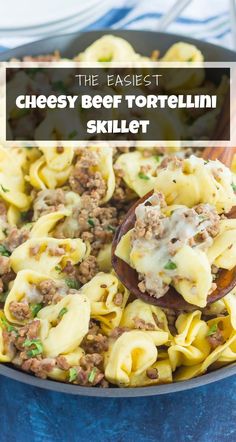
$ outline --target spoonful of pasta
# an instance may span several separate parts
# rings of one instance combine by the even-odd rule
[[[148,303],[177,310],[191,310],[197,307],[201,308],[223,297],[236,286],[236,188],[230,168],[236,148],[209,147],[205,149],[201,158],[193,155],[188,158],[165,157],[159,167],[155,179],[154,190],[148,193],[131,207],[117,231],[112,245],[112,265],[120,280],[132,294]]]

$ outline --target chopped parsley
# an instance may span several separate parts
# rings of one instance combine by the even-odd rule
[[[76,136],[78,133],[76,130],[74,130],[68,134],[68,140],[73,140]]]
[[[58,265],[57,266],[56,264],[55,269],[58,273],[61,273],[62,272],[62,268]]]
[[[139,172],[138,175],[139,178],[144,180],[148,180],[151,178],[149,176],[142,172]]]
[[[31,306],[31,310],[32,314],[33,317],[37,316],[37,313],[42,309],[43,305],[42,303],[37,303],[39,304],[35,304]]]
[[[3,317],[2,316],[1,321],[3,325],[7,330],[8,332],[12,332],[12,331],[16,333],[18,336],[18,331],[13,325],[9,324],[7,320],[5,320],[7,319]]]
[[[236,192],[236,184],[232,182],[231,185],[234,192]]]
[[[116,230],[114,227],[109,224],[107,227],[107,230],[109,230],[114,233]]]
[[[39,339],[35,339],[29,340],[31,339],[26,339],[24,343],[23,342],[23,347],[29,347],[33,346],[36,347],[27,351],[27,356],[32,357],[36,356],[42,353],[43,351],[43,347],[42,343]]]
[[[74,382],[72,381],[76,380],[77,376],[77,369],[73,367],[69,369],[69,382]]]
[[[95,224],[92,218],[88,218],[88,224],[93,227],[95,226]]]
[[[96,368],[94,367],[89,374],[88,379],[89,382],[92,383],[93,383],[94,380],[96,375]]]
[[[217,324],[213,324],[208,331],[207,336],[210,336],[217,332],[218,326]]]
[[[2,244],[0,244],[0,255],[3,256],[9,257],[11,254],[11,252]]]
[[[62,318],[64,314],[68,312],[68,309],[65,307],[61,309],[58,315],[58,318],[61,319]]]
[[[6,193],[10,191],[10,190],[6,188],[1,184],[0,185],[0,186],[3,192]]]
[[[79,287],[78,281],[75,279],[71,278],[67,278],[66,277],[65,282],[69,288],[74,289],[78,289]]]
[[[172,261],[170,260],[165,264],[164,269],[169,270],[173,270],[177,268],[177,265]]]
[[[29,212],[27,211],[23,211],[22,213],[21,211],[20,217],[21,215],[21,220],[24,221],[28,221]]]

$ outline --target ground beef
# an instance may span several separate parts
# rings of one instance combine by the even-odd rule
[[[56,363],[57,367],[63,370],[68,370],[70,368],[70,364],[68,363],[66,359],[63,355],[58,355],[56,359]]]
[[[10,261],[9,257],[4,256],[0,256],[0,274],[1,276],[9,272],[10,270]]]
[[[173,171],[174,170],[177,169],[182,168],[183,162],[182,160],[175,156],[174,157],[170,155],[171,156],[168,156],[164,157],[162,161],[158,167],[158,169],[163,169],[168,167],[169,165]]]
[[[76,383],[83,386],[94,386],[100,384],[104,378],[103,365],[103,356],[97,353],[93,353],[88,355],[82,356],[79,362],[80,366],[76,367],[77,372],[77,376]]]
[[[93,198],[99,201],[105,196],[107,187],[104,179],[101,173],[96,169],[100,162],[99,156],[96,152],[89,150],[81,149],[79,158],[75,165],[73,170],[69,178],[69,183],[72,190],[80,194],[88,194]]]
[[[27,302],[27,301],[22,302],[12,301],[9,306],[9,309],[12,315],[12,316],[21,321],[26,319],[30,318],[31,314],[30,308],[28,303]]]
[[[133,319],[134,327],[135,329],[146,330],[155,330],[155,325],[152,323],[145,322],[144,320],[138,317],[134,317]]]
[[[6,239],[4,242],[5,247],[11,252],[13,252],[15,248],[16,248],[23,243],[29,238],[29,230],[24,228],[20,229],[19,229],[16,227],[12,227],[9,231]]]
[[[46,279],[48,280],[41,281],[37,287],[42,294],[43,296],[43,304],[49,305],[58,303],[62,298],[63,297],[60,293],[58,284],[54,281],[50,279]]]
[[[109,336],[111,339],[115,339],[115,340],[121,336],[124,332],[130,331],[130,328],[126,327],[115,327],[111,332]]]
[[[55,367],[56,363],[55,359],[51,358],[44,358],[39,357],[35,358],[32,358],[25,360],[22,364],[21,368],[25,371],[34,373],[37,377],[39,377],[43,379],[46,379],[48,375],[53,369]]]
[[[47,189],[39,192],[38,192],[37,196],[34,201],[33,208],[34,211],[33,216],[33,221],[35,221],[40,217],[45,214],[64,209],[65,205],[65,192],[61,189]]]
[[[81,200],[81,208],[74,208],[71,216],[67,217],[63,222],[58,224],[54,232],[54,237],[59,238],[80,238],[84,241],[88,241],[91,245],[91,254],[96,256],[101,248],[106,244],[111,242],[113,238],[114,232],[118,224],[117,213],[116,208],[112,207],[108,205],[101,207],[98,206],[98,201],[92,198],[88,195],[82,195]]]
[[[153,379],[158,379],[159,375],[157,368],[150,368],[146,370],[146,374],[148,378]]]
[[[90,255],[79,265],[77,273],[77,279],[82,283],[80,284],[84,284],[91,280],[98,272],[98,266],[97,261],[95,257],[91,255]]]
[[[16,349],[22,352],[21,354],[25,351],[25,347],[23,345],[26,339],[30,339],[30,340],[34,339],[38,339],[40,328],[40,322],[37,318],[24,326],[20,328],[19,328],[17,333],[13,332],[8,333],[12,344],[16,347]],[[26,354],[24,355],[23,353],[23,359],[27,359],[28,358]]]
[[[224,342],[224,337],[222,331],[223,324],[222,321],[219,321],[217,325],[217,328],[215,332],[208,336],[207,335],[207,339],[211,346],[212,351],[213,350],[220,345],[222,345]]]
[[[164,217],[160,210],[156,210],[156,206],[160,206],[161,209],[166,206],[165,200],[164,199],[163,194],[159,193],[155,193],[152,198],[148,201],[148,205],[142,206],[143,212],[143,216],[141,217],[137,216],[132,235],[132,241],[142,238],[148,240],[155,238],[159,238],[163,235],[164,229],[163,219]],[[135,210],[139,211],[139,207]]]
[[[135,197],[135,193],[128,187],[127,186],[123,178],[124,176],[124,171],[119,167],[115,165],[114,164],[115,180],[115,188],[112,197],[114,201],[121,201],[127,202],[127,199],[134,199]]]
[[[95,353],[101,353],[108,350],[108,339],[102,332],[100,328],[97,324],[92,321],[90,321],[90,326],[89,331],[85,337],[84,338],[80,346],[86,351],[84,352],[90,354]]]
[[[214,207],[207,204],[200,204],[195,207],[195,211],[200,215],[206,219],[210,221],[210,225],[206,228],[206,232],[212,237],[214,237],[219,233],[220,227],[220,217]]]

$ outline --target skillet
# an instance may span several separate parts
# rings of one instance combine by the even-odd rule
[[[34,56],[44,54],[52,53],[56,50],[60,51],[62,57],[71,58],[81,52],[97,39],[106,34],[112,34],[124,38],[135,48],[136,52],[149,56],[154,49],[160,50],[161,55],[173,44],[180,41],[196,45],[202,52],[206,61],[214,61],[229,62],[236,61],[236,53],[225,48],[192,38],[184,37],[178,35],[159,32],[120,30],[100,30],[94,31],[56,36],[37,41],[12,49],[3,52],[0,56],[0,61],[6,61],[12,58],[22,58],[23,56],[30,55]],[[234,363],[196,378],[186,381],[169,384],[146,387],[130,388],[107,388],[83,387],[50,380],[43,380],[14,368],[9,364],[0,364],[0,374],[15,380],[23,382],[27,384],[54,391],[77,395],[101,397],[136,397],[156,395],[171,393],[190,389],[208,384],[236,374],[236,363]]]

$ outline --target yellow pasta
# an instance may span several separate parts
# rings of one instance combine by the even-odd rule
[[[11,266],[15,272],[25,269],[29,269],[37,271],[39,268],[42,273],[56,277],[60,277],[60,274],[65,266],[67,261],[71,261],[72,265],[82,261],[88,251],[85,243],[80,239],[59,239],[48,237],[43,237],[35,238],[33,237],[15,249],[10,258]]]
[[[236,203],[236,196],[232,188],[232,174],[229,169],[217,160],[204,163],[203,159],[192,156],[177,163],[174,161],[169,163],[166,168],[160,170],[156,180],[155,189],[162,192],[165,196],[168,205],[175,204],[184,204],[190,207],[200,203],[206,203],[214,205],[219,213],[228,213]]]
[[[30,203],[30,197],[26,195],[25,190],[25,186],[23,173],[17,161],[16,162],[12,161],[12,157],[10,152],[6,148],[0,147],[0,197],[7,203],[16,207],[21,210],[28,210]]]
[[[134,152],[126,153],[119,156],[114,167],[122,171],[124,182],[141,197],[147,193],[154,188],[156,179],[156,170],[161,161],[163,157],[156,155],[152,155],[147,157],[143,155],[139,150]]]
[[[157,358],[157,349],[151,337],[146,332],[133,330],[133,331],[123,333],[111,346],[105,367],[105,374],[107,379],[111,382],[120,386],[128,387],[129,386],[132,375],[138,375],[142,373],[148,368],[154,364]]]
[[[15,324],[24,324],[28,322],[30,318],[23,319],[21,320],[17,318],[11,313],[10,306],[13,301],[17,302],[21,302],[26,299],[30,303],[32,298],[33,301],[36,295],[38,295],[37,291],[35,287],[36,285],[45,280],[49,278],[43,274],[36,271],[32,271],[27,269],[25,270],[19,271],[7,296],[6,301],[4,307],[4,313],[7,320]]]
[[[145,329],[146,326],[145,333],[149,334],[152,338],[154,342],[157,346],[167,344],[171,336],[168,325],[165,313],[159,308],[155,306],[145,303],[138,299],[127,305],[123,313],[120,324],[121,327],[127,327],[131,329],[138,328],[138,324]],[[135,326],[137,322],[137,327]]]
[[[129,293],[121,284],[116,276],[110,273],[106,273],[100,272],[86,284],[82,287],[81,291],[89,300],[91,304],[91,317],[101,322],[102,329],[107,333],[119,325],[121,319],[122,313],[128,299]]]
[[[47,326],[44,325],[44,330],[42,331],[41,340],[43,344],[44,354],[48,357],[55,357],[61,354],[72,352],[77,348],[88,331],[90,314],[90,304],[88,298],[81,294],[79,295],[68,295],[56,304],[45,307],[39,311],[38,316]],[[65,312],[57,325],[55,325],[63,308]]]

